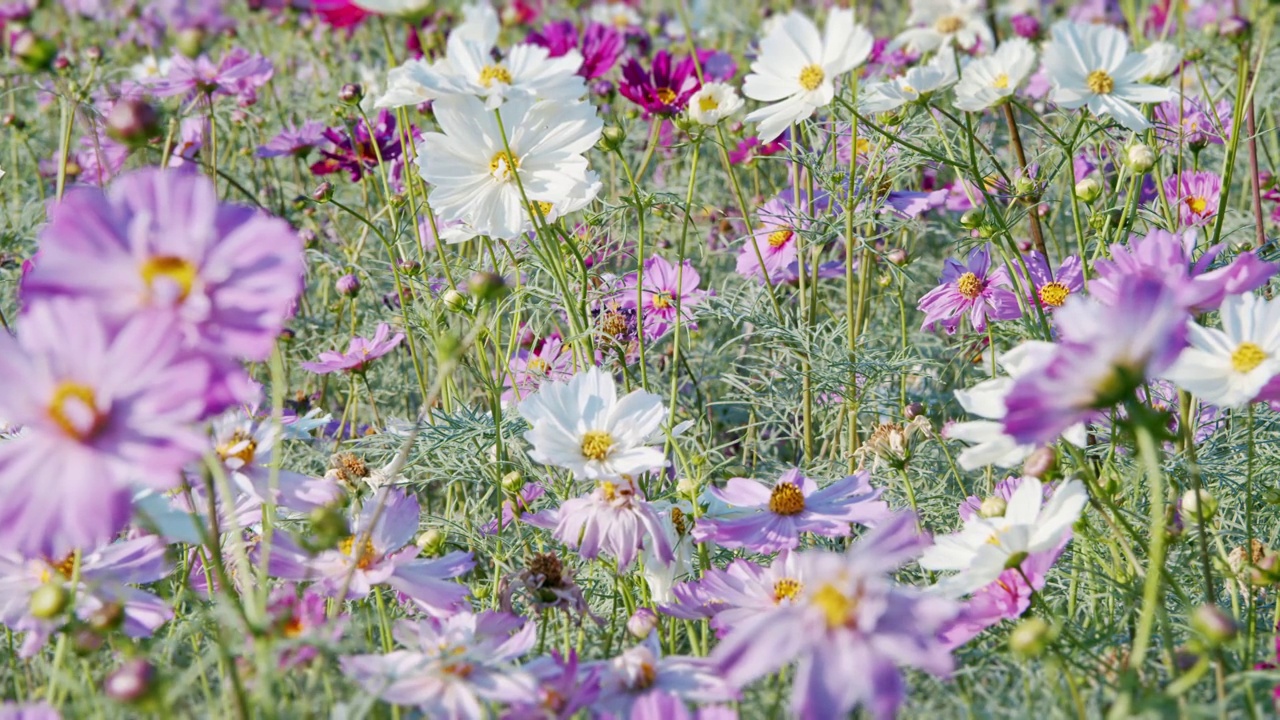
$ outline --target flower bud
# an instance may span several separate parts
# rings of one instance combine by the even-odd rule
[[[1009,647],[1015,654],[1025,658],[1033,658],[1043,654],[1056,635],[1054,628],[1042,618],[1032,617],[1021,620],[1009,635]]]
[[[963,213],[960,219],[960,225],[965,228],[971,230],[978,229],[983,223],[985,212],[979,208],[971,208]]]
[[[1052,448],[1044,447],[1033,451],[1024,463],[1023,475],[1027,477],[1043,478],[1050,474],[1056,467],[1056,454]]]
[[[696,498],[699,492],[701,485],[700,481],[696,478],[691,476],[684,476],[678,480],[676,488],[678,494],[688,498]]]
[[[158,136],[161,132],[159,115],[151,104],[139,98],[126,98],[118,101],[108,114],[105,121],[107,134],[115,140],[132,147],[143,145],[151,139]]]
[[[501,480],[501,485],[504,491],[510,494],[515,494],[520,492],[525,485],[525,480],[522,474],[517,470],[512,470],[504,475]]]
[[[86,620],[86,623],[90,629],[101,634],[107,633],[120,627],[125,619],[122,605],[116,601],[105,604],[90,614]]]
[[[12,41],[11,52],[25,71],[34,73],[46,70],[52,67],[57,56],[57,44],[28,30],[22,32]]]
[[[185,56],[193,59],[199,56],[202,50],[206,37],[206,33],[200,27],[193,27],[182,30],[176,38],[175,44],[179,52]]]
[[[1237,15],[1233,15],[1219,22],[1218,29],[1218,33],[1220,37],[1235,42],[1239,42],[1248,38],[1251,32],[1251,23],[1245,18]]]
[[[343,275],[336,280],[335,287],[338,293],[347,297],[353,297],[357,295],[360,289],[361,284],[357,276],[349,273]]]
[[[653,611],[647,608],[641,607],[636,610],[627,621],[626,626],[629,633],[634,637],[638,639],[645,639],[658,626],[658,617]]]
[[[1125,162],[1131,170],[1138,174],[1144,174],[1151,170],[1155,165],[1156,159],[1154,151],[1150,146],[1143,143],[1135,143],[1128,146],[1125,151]]]
[[[452,288],[450,288],[442,294],[441,299],[447,309],[451,311],[459,311],[465,308],[467,300],[463,294]]]
[[[42,585],[35,590],[30,597],[29,608],[32,615],[39,619],[48,620],[56,617],[62,613],[66,608],[70,599],[67,591],[61,584],[49,582]]]
[[[105,694],[116,701],[124,703],[133,703],[143,700],[154,687],[155,669],[149,662],[141,658],[133,658],[124,661],[120,666],[106,677],[103,684]]]
[[[1092,203],[1098,199],[1102,193],[1102,187],[1100,182],[1096,178],[1091,175],[1084,178],[1076,183],[1074,187],[1074,193],[1077,199],[1086,203]]]
[[[900,248],[896,248],[886,253],[885,257],[887,261],[897,266],[905,266],[909,261],[909,257],[906,251]]]
[[[1191,523],[1196,523],[1199,517],[1208,522],[1213,516],[1217,508],[1217,501],[1207,490],[1201,489],[1198,493],[1194,490],[1188,490],[1182,496],[1180,502],[1180,511],[1184,520]]]
[[[400,259],[397,263],[399,269],[402,274],[409,276],[416,276],[421,272],[422,266],[418,261],[409,259]]]
[[[1220,645],[1231,641],[1235,638],[1238,631],[1238,626],[1234,620],[1217,606],[1207,604],[1197,607],[1191,617],[1191,626],[1198,633],[1212,646]]]
[[[1029,177],[1022,176],[1015,179],[1014,184],[1014,193],[1020,196],[1028,196],[1033,194],[1037,191],[1038,186],[1035,180]]]
[[[326,203],[331,199],[334,189],[332,183],[325,181],[320,183],[312,193],[312,199],[320,203]]]
[[[415,543],[423,554],[432,557],[443,555],[446,548],[447,540],[447,535],[443,532],[437,529],[428,529],[419,535]]]
[[[1010,18],[1010,23],[1016,35],[1029,40],[1036,40],[1040,35],[1042,30],[1040,22],[1034,15],[1026,14],[1019,14]]]
[[[344,104],[355,105],[359,103],[363,99],[364,93],[362,86],[357,83],[346,83],[340,89],[338,95],[339,100]]]
[[[1003,517],[1007,509],[1007,502],[1004,498],[997,496],[991,496],[984,499],[980,505],[978,513],[980,517],[989,518]]]
[[[509,294],[510,289],[501,275],[490,272],[477,272],[469,278],[468,288],[471,294],[483,303],[494,303],[499,301]]]
[[[603,129],[599,144],[600,148],[606,152],[611,152],[616,150],[621,147],[626,137],[625,131],[619,126],[608,126]]]

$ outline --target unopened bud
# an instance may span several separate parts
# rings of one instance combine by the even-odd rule
[[[124,660],[121,666],[107,676],[104,681],[104,691],[107,696],[121,703],[135,703],[144,699],[153,688],[155,676],[155,668],[146,660],[139,658]]]
[[[909,261],[909,257],[906,251],[900,248],[896,248],[886,253],[885,257],[888,262],[897,266],[905,266]]]
[[[1237,15],[1233,15],[1219,22],[1218,33],[1220,37],[1236,42],[1244,40],[1249,37],[1251,30],[1251,23],[1245,18]]]
[[[634,637],[638,639],[645,639],[657,627],[658,621],[658,617],[651,609],[641,607],[637,609],[627,621],[626,626],[629,633]]]
[[[972,230],[979,228],[983,223],[985,212],[981,209],[973,208],[964,212],[960,219],[961,226],[967,229]]]
[[[61,584],[49,582],[42,585],[35,590],[30,597],[29,608],[32,615],[37,618],[46,620],[54,618],[61,614],[69,602],[69,594]]]
[[[1007,502],[1004,498],[997,496],[991,496],[984,499],[980,505],[978,513],[980,517],[989,518],[1003,517],[1007,509]]]
[[[924,415],[926,408],[921,402],[913,402],[904,407],[904,418],[909,421]]]
[[[175,44],[179,52],[185,56],[193,59],[200,55],[206,38],[205,32],[200,27],[193,27],[182,30],[178,35]]]
[[[447,539],[447,535],[443,532],[437,529],[428,529],[419,535],[415,543],[422,553],[425,555],[434,557],[443,555],[446,548]]]
[[[1044,619],[1037,617],[1032,617],[1023,620],[1016,625],[1009,637],[1009,647],[1015,654],[1025,658],[1034,658],[1042,654],[1053,640],[1056,633],[1053,627]]]
[[[1138,174],[1145,174],[1155,166],[1156,158],[1154,151],[1150,146],[1143,143],[1134,143],[1126,148],[1125,153],[1125,162],[1132,171]]]
[[[1088,176],[1076,183],[1074,187],[1074,193],[1077,199],[1086,203],[1092,203],[1098,199],[1102,193],[1102,187],[1100,182],[1093,176]]]
[[[117,141],[132,147],[143,145],[151,139],[158,136],[161,130],[159,115],[151,104],[137,97],[118,100],[106,117],[106,129],[109,136]]]
[[[509,293],[510,289],[501,275],[490,272],[477,272],[471,276],[468,285],[470,293],[483,303],[491,303],[499,301]]]
[[[501,485],[504,491],[510,494],[515,494],[520,492],[525,485],[525,480],[522,474],[516,469],[505,474],[501,480]]]
[[[123,606],[117,602],[110,602],[97,609],[88,616],[86,623],[93,631],[104,634],[116,629],[122,625],[124,618]]]
[[[363,98],[364,94],[362,86],[357,83],[349,83],[343,85],[340,90],[338,96],[339,100],[344,103],[350,105],[358,104]]]
[[[443,293],[441,300],[447,309],[457,312],[466,307],[466,297],[455,289],[450,288]]]
[[[12,55],[17,59],[24,70],[34,73],[46,70],[53,66],[54,61],[57,56],[57,47],[55,43],[28,30],[22,32],[12,41],[11,50]]]
[[[324,203],[328,202],[332,197],[334,189],[332,183],[325,181],[320,183],[312,193],[311,197],[317,202]]]
[[[1182,495],[1180,502],[1181,515],[1185,521],[1196,523],[1201,518],[1206,521],[1211,519],[1217,510],[1217,501],[1207,490],[1201,489],[1199,491],[1189,490]]]
[[[1191,619],[1191,626],[1198,633],[1212,646],[1217,646],[1229,642],[1234,639],[1238,631],[1238,627],[1235,621],[1221,609],[1213,605],[1206,604],[1198,607],[1193,613]]]
[[[336,280],[335,287],[338,293],[344,296],[353,297],[357,295],[361,287],[358,277],[353,274],[344,274]]]
[[[1055,470],[1057,460],[1055,451],[1049,447],[1042,447],[1032,452],[1024,462],[1023,475],[1027,477],[1044,478]]]
[[[608,126],[603,129],[599,143],[600,148],[607,152],[611,152],[621,147],[626,138],[626,132],[619,126]]]

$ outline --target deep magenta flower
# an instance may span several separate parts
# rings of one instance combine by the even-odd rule
[[[591,23],[580,36],[572,21],[560,21],[546,24],[541,31],[529,33],[526,42],[546,48],[552,58],[562,56],[577,48],[584,60],[576,73],[588,81],[604,76],[611,70],[625,47],[625,38],[614,29],[600,23]]]
[[[710,487],[711,494],[721,501],[745,514],[735,517],[701,519],[694,530],[694,538],[700,542],[712,541],[730,548],[747,548],[765,554],[798,547],[801,533],[808,532],[827,537],[841,537],[850,535],[852,523],[871,525],[889,516],[888,504],[878,499],[882,491],[871,487],[869,473],[862,471],[820,489],[812,479],[802,476],[797,468],[784,473],[771,487],[751,479],[731,478],[723,488]]]
[[[964,264],[950,258],[946,260],[939,286],[921,298],[918,309],[925,313],[923,329],[928,330],[939,324],[949,333],[955,333],[963,317],[968,317],[971,325],[976,332],[984,332],[988,320],[1016,319],[1022,315],[1016,295],[1012,291],[1007,271],[1002,266],[993,270],[990,256],[991,246],[987,244],[973,249]]]
[[[1178,208],[1180,226],[1185,227],[1197,227],[1209,224],[1218,212],[1221,192],[1221,177],[1215,173],[1206,171],[1185,171],[1165,180],[1165,191],[1169,202]]]
[[[395,116],[389,110],[381,109],[371,129],[363,118],[356,120],[351,127],[330,127],[323,133],[330,146],[322,150],[323,159],[313,163],[310,169],[313,174],[320,176],[346,171],[353,182],[360,180],[366,172],[378,167],[379,161],[390,164],[402,156],[402,145]]]
[[[701,86],[694,71],[694,63],[690,56],[673,65],[673,58],[667,50],[661,50],[654,57],[651,71],[646,71],[637,59],[633,57],[623,66],[623,79],[618,92],[645,110],[647,114],[669,116],[677,114],[686,108],[690,98]]]
[[[517,403],[536,392],[545,381],[566,382],[572,377],[572,353],[559,337],[550,337],[541,341],[531,350],[520,350],[509,360],[507,373],[502,374],[505,387],[502,399],[504,403]]]
[[[655,255],[645,261],[641,289],[637,291],[637,276],[634,272],[625,277],[618,298],[623,308],[637,308],[639,297],[645,335],[650,339],[657,339],[666,334],[676,322],[677,303],[685,326],[694,329],[697,325],[693,318],[693,308],[705,298],[706,292],[698,289],[701,277],[688,259],[680,266],[676,266],[660,256]]]
[[[389,338],[390,326],[386,323],[380,323],[373,338],[352,337],[346,352],[327,351],[320,353],[318,361],[301,363],[302,368],[318,374],[325,374],[342,371],[347,372],[364,372],[374,360],[387,354],[397,347],[406,337],[401,331]]]
[[[99,547],[109,541],[129,521],[131,488],[134,482],[165,490],[178,487],[182,465],[200,456],[206,441],[195,425],[204,415],[211,372],[208,363],[184,353],[181,334],[170,318],[138,315],[113,330],[89,299],[52,298],[30,304],[21,320],[17,340],[0,332],[0,417],[25,430],[0,446],[0,550],[32,557],[63,557],[77,548]]]

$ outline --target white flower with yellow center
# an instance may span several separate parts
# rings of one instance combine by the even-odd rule
[[[759,139],[763,142],[773,141],[791,124],[810,117],[818,108],[828,105],[835,96],[835,79],[862,64],[871,52],[874,38],[866,28],[854,22],[852,10],[833,8],[830,12],[824,33],[820,34],[816,25],[800,12],[791,11],[775,23],[760,42],[760,52],[744,82],[743,93],[746,97],[770,104],[747,115],[746,121],[758,124]]]
[[[705,126],[714,126],[722,120],[736,112],[743,106],[743,101],[731,85],[720,82],[707,82],[690,99],[688,107],[689,117],[694,121]]]
[[[1172,97],[1171,90],[1146,84],[1142,80],[1149,72],[1152,60],[1140,53],[1130,52],[1129,40],[1123,31],[1111,26],[1060,21],[1051,26],[1052,40],[1044,51],[1044,64],[1053,87],[1050,99],[1063,109],[1072,110],[1086,107],[1095,115],[1109,115],[1121,125],[1133,131],[1145,130],[1150,124],[1136,104],[1164,102]]]
[[[937,53],[929,63],[911,68],[901,76],[887,81],[869,85],[859,102],[859,106],[866,112],[886,112],[920,99],[931,93],[949,87],[958,80],[954,50],[948,47]]]
[[[1250,293],[1227,298],[1220,308],[1221,330],[1190,323],[1188,327],[1189,347],[1183,350],[1171,368],[1163,376],[1180,388],[1219,408],[1237,409],[1246,406],[1280,370],[1280,299],[1266,300]]]
[[[590,202],[600,185],[583,154],[598,141],[603,126],[593,106],[585,103],[535,102],[513,97],[501,109],[502,129],[495,116],[475,97],[460,95],[443,98],[434,103],[435,115],[443,133],[425,133],[418,146],[417,160],[422,178],[431,186],[429,200],[444,222],[460,221],[477,234],[511,240],[530,228],[533,205],[552,218]]]
[[[1034,69],[1036,58],[1036,52],[1028,41],[1022,38],[1013,38],[1003,42],[992,55],[973,60],[964,67],[960,80],[955,89],[955,106],[961,110],[977,112],[996,105],[1013,96],[1017,88]]]
[[[921,567],[935,571],[959,571],[956,575],[943,578],[938,584],[939,591],[954,597],[965,595],[998,579],[1004,570],[1019,566],[1029,554],[1053,549],[1067,537],[1088,500],[1087,491],[1081,482],[1073,479],[1063,482],[1045,502],[1043,484],[1037,479],[1028,477],[1023,479],[1008,501],[1002,515],[984,517],[982,513],[975,513],[967,519],[959,532],[935,538],[934,545],[924,552],[920,560]]]
[[[604,481],[627,477],[662,468],[666,462],[660,448],[650,446],[650,439],[658,433],[666,411],[660,396],[638,389],[619,399],[613,377],[595,366],[563,383],[547,382],[518,405],[518,410],[532,428],[523,436],[532,446],[529,456],[537,462],[569,469],[579,479]]]
[[[980,39],[985,47],[991,47],[994,43],[984,15],[984,3],[979,0],[913,0],[910,15],[907,21],[908,29],[899,34],[890,45],[890,49],[903,48],[910,52],[922,54],[943,46],[959,45],[962,49],[972,48]]]

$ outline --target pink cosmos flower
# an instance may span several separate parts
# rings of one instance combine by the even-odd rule
[[[619,291],[618,298],[623,308],[637,308],[637,294],[640,296],[644,330],[647,338],[656,339],[664,336],[676,321],[677,303],[686,326],[693,330],[697,326],[693,318],[693,308],[705,298],[707,292],[697,289],[701,277],[688,260],[677,267],[661,257],[655,255],[644,262],[643,281],[640,291],[636,291],[637,277],[634,272],[623,279],[623,289]]]
[[[319,646],[334,644],[341,638],[345,623],[345,617],[328,618],[326,597],[310,588],[301,591],[292,584],[287,584],[278,588],[272,593],[267,610],[273,626],[284,640],[285,646],[280,655],[278,666],[283,670],[307,664],[319,655]]]
[[[939,323],[949,334],[957,331],[962,318],[967,316],[974,331],[984,333],[988,320],[1006,320],[1020,318],[1021,312],[1016,295],[1009,288],[1011,284],[1006,270],[1002,267],[992,269],[990,256],[991,246],[987,244],[973,249],[964,264],[950,258],[946,259],[939,285],[919,300],[919,309],[926,314],[922,329],[929,330]]]
[[[793,203],[789,191],[767,202],[757,212],[762,226],[748,238],[737,259],[736,272],[742,276],[758,278],[763,284],[767,275],[772,282],[777,283],[790,265],[797,263],[797,234],[808,230],[811,223],[807,198],[802,198],[800,204]]]
[[[178,54],[173,57],[168,75],[154,85],[153,92],[158,96],[184,95],[191,97],[202,95],[220,95],[237,97],[242,105],[249,105],[256,102],[256,90],[266,84],[274,75],[274,68],[270,60],[261,55],[250,53],[242,48],[235,48],[222,58],[216,66],[207,56],[202,55],[194,59]]]
[[[565,501],[560,508],[526,516],[527,521],[540,527],[552,528],[554,537],[570,547],[576,548],[582,557],[591,559],[599,556],[602,552],[615,558],[620,570],[630,567],[640,549],[649,543],[660,562],[669,563],[675,558],[659,514],[645,499],[633,480],[622,478],[614,481],[601,481],[589,495]]]
[[[566,657],[553,650],[549,655],[536,658],[525,665],[524,669],[533,675],[539,686],[537,693],[531,698],[524,698],[510,706],[502,715],[503,720],[569,720],[579,713],[592,707],[600,695],[600,664],[580,665],[576,651],[571,649]]]
[[[1165,191],[1169,202],[1178,208],[1180,225],[1184,227],[1197,227],[1209,224],[1218,212],[1221,192],[1221,177],[1215,173],[1204,171],[1185,171],[1165,180]]]
[[[388,339],[391,327],[386,323],[380,323],[372,339],[357,337],[352,338],[345,352],[328,351],[320,353],[318,361],[301,363],[302,368],[318,374],[325,374],[342,371],[347,372],[364,372],[373,361],[387,354],[397,347],[404,339],[404,333],[397,333]]]
[[[559,337],[549,337],[536,344],[535,350],[520,350],[510,359],[508,365],[509,371],[503,376],[505,388],[502,398],[504,403],[517,403],[536,392],[544,381],[567,382],[572,376],[572,352],[563,343]]]
[[[1027,272],[1023,273],[1023,266],[1019,263],[1014,265],[1016,272],[1022,277],[1021,286],[1027,294],[1028,307],[1034,307],[1038,303],[1045,312],[1051,312],[1064,304],[1069,296],[1083,292],[1084,286],[1082,266],[1078,257],[1070,256],[1063,259],[1056,272],[1052,270],[1047,259],[1037,251],[1024,256]],[[1030,281],[1026,279],[1025,274],[1030,275]]]
[[[662,657],[656,635],[651,633],[644,642],[626,650],[613,659],[602,664],[600,679],[601,692],[596,706],[611,717],[641,720],[661,720],[660,716],[649,716],[637,713],[637,705],[644,707],[646,702],[660,696],[685,699],[698,702],[730,700],[737,695],[718,674],[714,665],[703,657]]]
[[[734,508],[743,508],[751,514],[725,519],[701,519],[694,530],[694,538],[700,542],[713,541],[730,548],[745,548],[764,554],[798,547],[801,533],[808,532],[827,537],[849,536],[851,523],[871,525],[889,515],[888,504],[878,499],[882,491],[871,487],[869,473],[862,471],[820,489],[812,479],[802,476],[798,469],[791,469],[782,475],[772,487],[747,478],[731,478],[724,488],[711,487],[709,491],[718,499]]]

